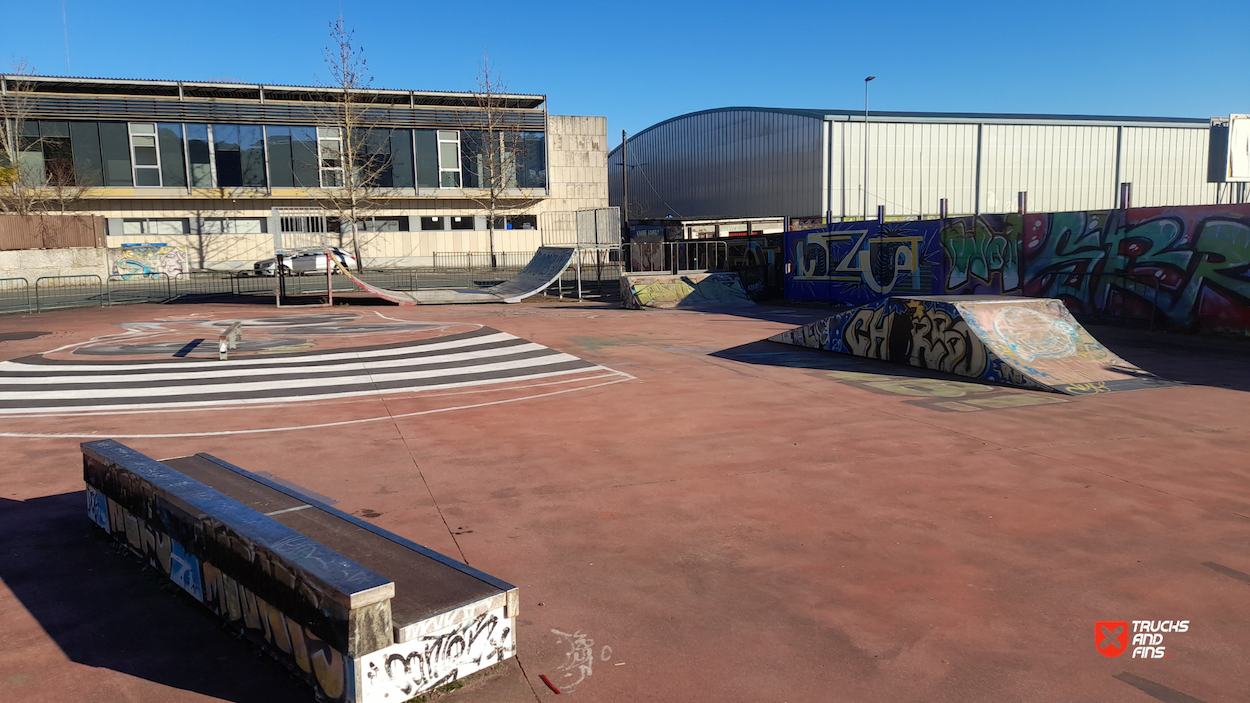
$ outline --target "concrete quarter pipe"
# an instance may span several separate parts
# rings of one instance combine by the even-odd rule
[[[868,305],[856,307],[771,337],[771,341],[896,362],[1029,389],[1077,395],[1167,386],[1173,383],[1132,365],[1106,348],[1075,320],[1060,300],[1006,296],[920,296],[916,297],[893,297]]]
[[[493,302],[516,303],[545,289],[557,280],[572,262],[576,249],[572,248],[543,246],[539,248],[530,262],[514,277],[498,285],[483,289],[433,289],[410,291],[400,291],[383,288],[364,282],[355,276],[348,267],[339,262],[339,270],[345,273],[361,289],[383,299],[405,306],[424,304],[486,303]]]

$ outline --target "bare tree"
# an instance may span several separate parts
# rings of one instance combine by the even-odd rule
[[[532,154],[533,145],[524,132],[517,129],[510,109],[506,82],[500,74],[492,71],[488,55],[483,55],[475,89],[465,104],[474,110],[464,118],[467,134],[474,135],[469,141],[469,167],[475,184],[465,188],[465,195],[486,212],[492,268],[497,266],[495,230],[503,224],[504,216],[522,213],[540,200],[535,194],[535,189],[522,187],[519,170]],[[462,150],[466,140],[462,136]]]
[[[364,269],[359,228],[382,207],[378,189],[384,187],[383,178],[391,166],[390,155],[379,152],[374,128],[367,115],[373,101],[370,89],[373,81],[362,48],[354,44],[354,35],[341,17],[330,23],[330,44],[325,51],[325,60],[336,95],[318,129],[320,187],[314,190],[316,200],[341,223],[339,246],[348,245],[356,259],[358,270]]]
[[[13,75],[6,79],[6,95],[0,97],[0,212],[22,215],[67,214],[79,206],[88,187],[75,182],[72,157],[67,149],[57,154],[59,144],[39,134],[38,123],[33,120],[33,85],[22,77],[32,74],[25,62],[14,66]]]

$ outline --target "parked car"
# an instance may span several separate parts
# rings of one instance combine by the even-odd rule
[[[284,253],[282,273],[286,275],[294,274],[299,275],[326,272],[326,254],[321,250]],[[253,274],[260,276],[275,276],[276,258],[270,258],[254,264]],[[356,268],[356,258],[349,253],[337,247],[329,247],[335,256],[348,267]]]

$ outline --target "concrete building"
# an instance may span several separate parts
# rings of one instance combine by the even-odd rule
[[[1027,192],[1027,210],[1041,212],[1108,209],[1120,206],[1121,184],[1127,184],[1133,206],[1214,204],[1245,201],[1246,184],[1208,183],[1208,119],[944,113],[869,112],[867,124],[863,111],[728,107],[685,114],[649,127],[628,139],[629,219],[673,217],[679,219],[787,216],[802,226],[816,221],[873,218],[880,204],[889,218],[926,218],[938,215],[940,199],[946,199],[949,215],[1016,212],[1019,192]],[[620,145],[608,155],[611,205],[622,206],[622,151]]]
[[[73,211],[107,218],[107,246],[156,242],[185,249],[194,268],[241,269],[274,253],[275,236],[324,229],[334,235],[347,228],[326,205],[345,175],[340,156],[343,135],[333,113],[342,93],[328,88],[195,82],[14,76],[0,76],[0,105],[11,129],[20,122],[20,175],[23,182],[87,188],[72,205]],[[360,98],[369,156],[384,165],[372,191],[382,204],[360,225],[362,255],[367,266],[429,265],[438,253],[488,252],[491,244],[484,200],[488,190],[483,170],[486,134],[499,133],[509,174],[494,230],[496,252],[533,252],[539,245],[544,214],[607,206],[606,118],[548,115],[545,95],[495,95],[497,132],[492,131],[477,97],[469,93],[369,89]]]

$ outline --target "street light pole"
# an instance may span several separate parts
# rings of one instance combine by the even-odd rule
[[[868,195],[867,191],[869,171],[869,133],[868,129],[869,113],[869,82],[875,79],[877,76],[869,76],[864,79],[865,84],[864,133],[864,163],[863,186],[863,214],[865,222],[868,217]]]

